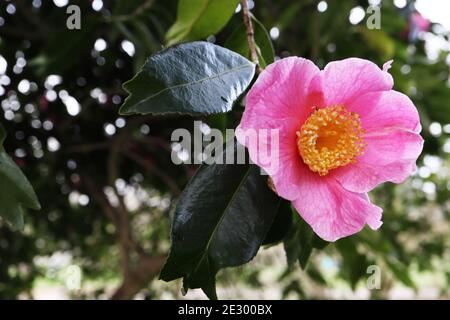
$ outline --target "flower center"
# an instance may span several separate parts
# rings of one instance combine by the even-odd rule
[[[305,162],[311,170],[318,173],[322,176],[327,175],[331,170],[356,162],[356,157],[362,155],[366,144],[363,138],[364,131],[361,127],[361,122],[359,116],[355,113],[347,111],[343,106],[334,106],[326,108],[318,109],[312,113],[297,133],[297,144],[299,152]]]

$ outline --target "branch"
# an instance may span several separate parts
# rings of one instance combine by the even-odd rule
[[[82,174],[82,180],[91,197],[95,200],[102,209],[106,216],[113,222],[116,227],[116,235],[121,253],[122,275],[122,283],[112,295],[111,299],[116,300],[131,299],[153,279],[158,275],[166,259],[166,255],[152,256],[147,255],[139,244],[135,242],[131,236],[131,230],[128,230],[129,225],[124,224],[123,218],[123,214],[127,214],[122,209],[111,206],[108,199],[103,191],[87,174]],[[138,257],[135,267],[130,261],[130,255],[136,253]]]
[[[131,299],[141,290],[154,278],[158,275],[160,271],[166,260],[166,256],[164,255],[154,257],[141,255],[138,264],[135,269],[130,272],[124,280],[120,287],[114,293],[111,298],[113,300],[126,300]]]
[[[241,0],[241,4],[242,8],[244,24],[246,28],[248,46],[249,46],[250,53],[250,57],[252,61],[252,62],[256,64],[256,72],[258,75],[261,71],[261,69],[259,65],[259,62],[257,50],[257,46],[255,42],[254,35],[254,31],[251,19],[251,14],[248,7],[248,0]]]
[[[120,253],[120,258],[122,278],[122,282],[110,299],[131,299],[153,279],[158,275],[166,259],[166,255],[149,256],[133,235],[130,214],[125,205],[123,197],[118,191],[115,184],[120,175],[121,160],[125,157],[133,161],[159,178],[166,183],[174,195],[179,195],[180,191],[175,181],[168,175],[154,166],[138,154],[127,148],[127,144],[132,137],[132,129],[137,125],[149,119],[145,117],[137,117],[129,120],[127,127],[122,130],[112,139],[90,144],[72,146],[70,152],[88,153],[99,150],[109,150],[109,156],[107,162],[107,171],[108,183],[118,200],[118,206],[111,205],[101,187],[95,184],[88,174],[84,174],[82,179],[89,193],[102,209],[108,218],[114,223],[116,230],[117,243]],[[138,139],[135,141],[155,144],[170,151],[170,146],[156,137],[144,137],[142,142]]]
[[[118,200],[118,206],[116,209],[118,222],[117,227],[119,246],[121,257],[122,272],[125,283],[132,271],[132,267],[130,263],[132,250],[134,249],[134,241],[132,233],[129,213],[126,207],[122,196],[117,189],[116,182],[119,177],[120,157],[120,152],[123,145],[126,140],[128,132],[130,127],[128,127],[119,133],[111,148],[107,164],[107,168],[108,182]]]

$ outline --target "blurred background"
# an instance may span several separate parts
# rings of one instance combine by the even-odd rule
[[[168,43],[167,32],[177,19],[177,0],[9,0],[0,0],[0,120],[8,132],[5,148],[28,177],[41,201],[43,210],[26,212],[24,232],[16,232],[0,220],[0,299],[69,299],[73,298],[160,299],[206,298],[200,290],[191,290],[186,297],[180,294],[181,281],[166,283],[156,279],[169,248],[170,220],[179,194],[197,167],[193,165],[174,166],[170,157],[172,149],[178,148],[169,141],[174,128],[193,129],[193,118],[181,116],[150,117],[120,117],[118,110],[126,95],[121,85],[136,73],[149,55],[160,50]],[[248,3],[257,20],[256,37],[262,50],[270,53],[273,45],[275,58],[297,55],[311,59],[321,67],[330,61],[356,56],[371,60],[380,65],[390,59],[394,60],[391,72],[395,80],[395,89],[411,97],[421,114],[425,147],[415,174],[403,185],[385,184],[371,193],[372,200],[384,209],[384,224],[378,232],[367,230],[313,252],[306,268],[287,262],[282,244],[263,249],[249,265],[220,272],[218,283],[218,296],[224,299],[391,298],[450,298],[450,74],[450,1],[444,0],[339,0],[318,1],[314,0],[255,0]],[[220,32],[201,38],[247,55],[241,8],[237,6],[230,20]],[[234,128],[243,110],[241,101],[231,114],[201,119],[213,127]],[[66,7],[76,3],[81,9],[81,30],[66,29]],[[373,264],[381,274],[380,290],[368,290],[369,268]],[[368,29],[368,22],[373,13],[368,6],[380,6],[380,29]]]

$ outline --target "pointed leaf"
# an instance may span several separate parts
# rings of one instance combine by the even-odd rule
[[[261,176],[260,170],[256,165],[220,164],[203,165],[192,179],[182,194],[177,207],[172,227],[172,245],[169,257],[160,275],[161,279],[168,281],[183,277],[185,290],[192,288],[202,288],[209,298],[215,299],[215,275],[221,268],[238,266],[248,262],[255,256],[265,237],[272,223],[278,209],[279,199],[277,195],[271,191],[267,185],[267,176]],[[236,148],[226,148],[224,158],[231,152],[235,152]]]
[[[302,269],[305,269],[314,248],[323,249],[328,243],[317,236],[312,229],[300,216],[297,212],[295,212],[294,219],[294,224],[284,242],[284,246],[289,267],[291,267],[298,261]]]
[[[233,103],[245,90],[250,83],[254,75],[255,67],[249,60],[229,50],[207,42],[192,42],[169,48],[149,57],[142,69],[134,78],[123,85],[130,94],[119,111],[123,114],[130,114],[134,113],[147,114],[180,113],[197,115],[202,114],[210,114],[226,112],[231,110]]]
[[[29,208],[37,210],[40,210],[40,205],[31,185],[15,163],[12,161],[3,148],[3,143],[6,136],[6,131],[0,123],[0,204],[0,217],[4,218],[16,228],[19,229],[23,228],[23,212],[24,208]]]
[[[221,0],[180,0],[178,4],[177,19],[175,23],[168,31],[166,35],[167,44],[172,45],[184,41],[200,40],[218,32],[225,26],[233,14],[240,0],[229,0],[225,1]]]

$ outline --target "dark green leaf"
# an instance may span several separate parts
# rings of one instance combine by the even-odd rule
[[[307,223],[302,220],[302,223],[298,226],[299,233],[300,249],[298,257],[299,262],[302,269],[305,269],[313,248],[312,243],[315,236],[314,232],[313,231],[309,226]]]
[[[315,235],[313,239],[312,244],[313,248],[315,248],[321,250],[325,248],[325,247],[330,243],[320,238],[319,236]]]
[[[285,238],[293,224],[292,216],[292,212],[289,201],[279,199],[281,203],[280,202],[279,208],[271,227],[262,245],[275,244],[281,241]]]
[[[327,285],[327,283],[326,279],[322,276],[321,272],[314,267],[310,266],[307,271],[307,273],[312,280],[319,284],[323,285]]]
[[[300,248],[300,246],[298,240],[298,231],[296,228],[292,228],[286,239],[284,241],[284,247],[286,255],[287,262],[289,268],[293,268],[298,259]]]
[[[166,35],[167,44],[172,45],[180,42],[187,41],[200,40],[218,32],[225,26],[233,14],[240,0],[229,0],[225,1],[221,0],[180,0],[178,6],[177,15],[177,19],[175,23],[168,31]]]
[[[15,228],[19,229],[23,228],[23,212],[24,208],[29,208],[39,210],[40,206],[39,202],[34,192],[32,187],[26,178],[14,162],[12,161],[3,148],[3,143],[7,134],[0,123],[0,204],[0,216],[2,217],[12,224]]]
[[[254,34],[255,41],[257,45],[258,53],[261,67],[265,68],[268,65],[274,62],[275,58],[275,52],[272,41],[268,32],[264,26],[259,20],[252,16],[252,18],[254,25],[254,30],[255,36]]]
[[[259,58],[259,63],[262,68],[264,68],[269,64],[273,63],[275,58],[275,54],[273,46],[272,41],[267,31],[262,23],[254,17],[252,15],[252,19],[254,24],[254,35],[255,41],[257,45]],[[237,29],[236,28],[230,36],[225,43],[225,47],[226,47],[246,57],[250,57],[250,53],[248,45],[246,31],[245,26],[242,22]]]
[[[233,103],[244,91],[250,83],[254,75],[255,66],[245,58],[229,50],[207,42],[192,42],[169,48],[151,56],[146,62],[141,71],[132,79],[124,84],[124,87],[130,94],[119,111],[123,114],[139,113],[143,114],[150,113],[154,114],[173,113],[196,114],[210,114],[226,112],[231,110]]]
[[[290,281],[288,285],[283,289],[282,294],[283,299],[287,297],[289,294],[293,292],[298,294],[300,298],[305,298],[306,296],[304,289],[301,284],[300,281],[296,280],[292,281]]]
[[[255,165],[219,164],[202,166],[191,180],[181,196],[177,207],[172,227],[172,245],[169,257],[160,275],[161,279],[168,281],[183,277],[185,290],[192,288],[202,288],[209,298],[215,299],[215,275],[221,268],[238,266],[248,262],[255,256],[265,237],[272,223],[278,208],[279,202],[278,196],[267,187],[267,176],[262,176],[259,168]],[[228,148],[224,153],[224,158],[231,152],[235,152],[236,148]]]
[[[305,269],[310,256],[312,252],[313,248],[321,249],[325,247],[327,243],[321,239],[317,236],[309,225],[302,219],[297,212],[294,216],[294,224],[284,242],[284,246],[286,253],[288,264],[291,268],[295,263],[297,261],[299,261],[301,268]]]

